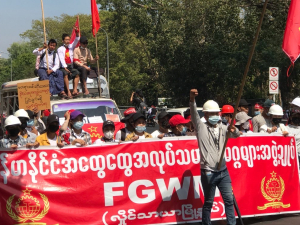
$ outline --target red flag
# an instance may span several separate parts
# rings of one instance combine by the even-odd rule
[[[74,28],[72,31],[71,40],[70,38],[70,43],[73,43],[76,37],[76,33]],[[79,31],[79,37],[80,35],[79,19],[79,16],[77,16],[77,19],[75,23],[75,26],[78,27]],[[75,46],[78,47],[80,43],[78,42],[79,43]]]
[[[285,53],[287,54],[293,64],[296,61],[300,54],[300,1],[298,0],[292,0],[290,4],[286,26],[283,42],[282,48]]]
[[[98,31],[100,27],[100,20],[98,12],[98,8],[96,2],[96,0],[91,0],[91,7],[92,23],[92,31],[95,38],[95,35]]]

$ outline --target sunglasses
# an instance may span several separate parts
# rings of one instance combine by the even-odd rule
[[[89,43],[87,42],[83,42],[85,43],[81,43],[85,45]]]

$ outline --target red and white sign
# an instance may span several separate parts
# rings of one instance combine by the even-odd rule
[[[279,92],[279,81],[269,81],[269,93],[272,94],[278,94]]]
[[[269,80],[272,81],[278,81],[279,79],[279,68],[277,67],[269,67]]]
[[[182,139],[174,138],[158,141],[151,140],[135,143],[109,144],[105,146],[92,146],[81,148],[67,148],[59,149],[43,148],[30,150],[0,151],[0,212],[1,224],[52,224],[67,225],[71,224],[106,225],[133,225],[189,223],[201,221],[204,198],[202,189],[200,173],[200,156],[196,138],[187,137]],[[300,192],[296,146],[294,137],[272,136],[250,136],[229,140],[225,157],[231,177],[233,188],[242,216],[246,216],[300,212]],[[212,219],[225,218],[225,210],[221,195],[217,189],[212,210]]]

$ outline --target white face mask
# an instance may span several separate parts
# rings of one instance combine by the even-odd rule
[[[248,121],[246,122],[242,125],[243,130],[244,129],[249,129],[249,122]]]
[[[112,139],[114,135],[114,132],[112,131],[108,131],[104,133],[105,138],[110,139]]]

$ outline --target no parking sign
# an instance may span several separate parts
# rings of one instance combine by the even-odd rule
[[[272,94],[277,94],[279,93],[278,89],[279,91],[279,68],[277,67],[269,67],[269,93]]]
[[[277,81],[269,81],[269,93],[272,94],[278,94],[279,86],[279,82]]]

